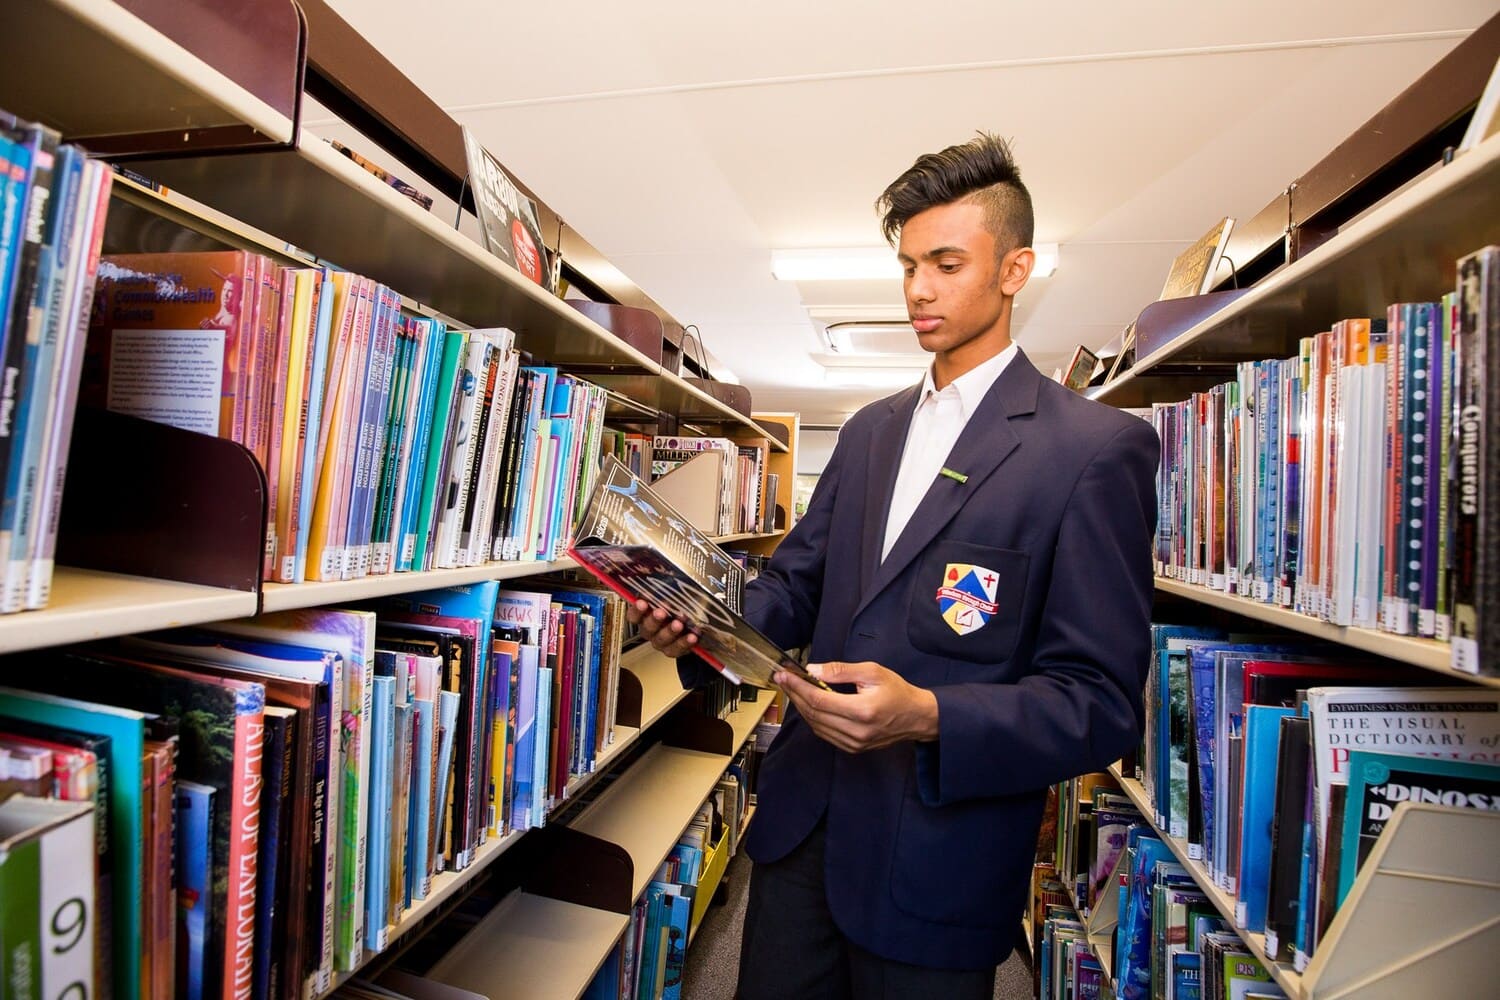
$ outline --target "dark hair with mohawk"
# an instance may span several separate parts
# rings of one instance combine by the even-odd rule
[[[1031,196],[1023,184],[1008,142],[981,130],[973,140],[921,156],[881,193],[875,204],[886,240],[894,246],[906,221],[929,208],[969,199],[983,207],[987,224],[996,239],[997,256],[1032,244],[1034,224]]]

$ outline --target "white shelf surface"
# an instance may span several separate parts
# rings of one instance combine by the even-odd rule
[[[249,125],[274,142],[291,143],[293,133],[292,121],[116,2],[109,0],[22,0],[6,3],[6,27],[0,34],[0,89],[7,109],[23,117],[39,119],[70,135],[101,135],[193,129],[224,125]]]
[[[434,877],[431,890],[425,898],[404,911],[399,921],[388,932],[387,949],[437,911],[462,888],[476,877],[502,854],[519,841],[526,831],[517,831],[500,838],[488,838],[476,852],[474,860],[462,872],[446,871]],[[355,977],[364,966],[383,953],[366,950],[360,962],[353,969],[335,974],[330,988],[324,996],[336,990],[350,979]]]
[[[604,839],[625,849],[633,862],[632,900],[640,896],[727,766],[727,759],[720,755],[657,745],[648,751],[570,824],[573,829]]]
[[[731,757],[737,754],[769,709],[774,699],[774,691],[762,690],[757,701],[751,702],[742,699],[737,709],[723,717],[731,726],[733,734]]]
[[[493,580],[505,580],[537,575],[572,568],[576,565],[570,558],[547,562],[494,562],[471,567],[378,575],[351,580],[292,584],[264,584],[262,610],[267,612],[355,602],[377,597]]]
[[[1159,591],[1232,612],[1256,620],[1385,657],[1448,676],[1492,687],[1500,687],[1500,678],[1475,675],[1455,670],[1451,666],[1451,648],[1450,643],[1372,630],[1332,625],[1302,613],[1196,585],[1158,576],[1154,584]]]
[[[650,406],[696,420],[710,418],[747,427],[770,439],[774,450],[787,450],[754,421],[683,380],[500,261],[481,246],[380,181],[305,129],[297,149],[206,157],[190,157],[133,162],[133,169],[241,221],[345,268],[383,282],[399,292],[474,327],[506,326],[517,333],[518,346],[548,363],[609,373],[609,385]]]
[[[0,617],[0,653],[24,650],[254,615],[258,596],[252,592],[230,590],[200,585],[62,566],[55,568],[48,607]]]
[[[1151,370],[1159,364],[1243,360],[1258,353],[1251,348],[1270,330],[1283,329],[1282,351],[1304,336],[1310,336],[1342,317],[1381,315],[1390,302],[1434,300],[1451,287],[1454,261],[1500,238],[1500,137],[1494,137],[1411,185],[1348,226],[1333,239],[1263,281],[1224,308],[1143,357],[1123,376],[1091,393],[1103,402],[1140,404],[1138,380],[1151,380],[1153,401],[1184,400],[1190,390],[1184,380],[1154,380]]]
[[[516,891],[504,899],[427,973],[427,978],[493,998],[524,997],[528,1000],[575,1000],[585,989],[629,923],[629,916]]]
[[[1152,818],[1154,812],[1142,786],[1138,781],[1123,774],[1120,764],[1116,762],[1109,767],[1109,773],[1118,780],[1122,788],[1160,839],[1166,844],[1202,890],[1252,952],[1259,959],[1291,1000],[1305,1000],[1302,978],[1292,967],[1271,960],[1267,954],[1264,934],[1244,931],[1235,920],[1236,899],[1217,885],[1200,862],[1189,858],[1186,840],[1172,837],[1158,828]]]

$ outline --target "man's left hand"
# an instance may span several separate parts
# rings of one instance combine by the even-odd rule
[[[839,749],[855,754],[907,741],[930,741],[938,738],[938,704],[932,691],[911,685],[897,673],[874,662],[855,663],[832,662],[812,665],[807,670],[831,685],[854,684],[854,694],[822,690],[783,670],[774,677],[816,734]]]

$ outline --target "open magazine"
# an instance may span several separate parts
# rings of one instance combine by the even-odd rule
[[[601,473],[568,553],[575,561],[628,601],[644,600],[671,613],[699,638],[694,650],[733,682],[771,688],[773,672],[781,668],[823,688],[825,684],[805,672],[799,663],[740,616],[745,570],[733,559],[652,492],[647,485],[611,456],[605,456]]]

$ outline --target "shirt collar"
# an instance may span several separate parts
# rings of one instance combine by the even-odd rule
[[[1014,341],[1002,351],[949,383],[959,396],[964,418],[971,416],[1018,351],[1018,346]],[[924,375],[919,400],[924,403],[936,389],[930,364]]]

